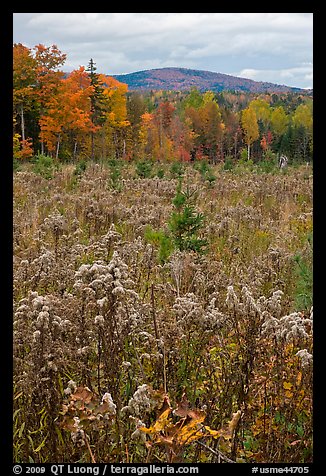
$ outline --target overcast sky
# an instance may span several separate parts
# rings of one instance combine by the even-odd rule
[[[91,56],[96,64],[98,72],[108,74],[121,74],[148,69],[174,66],[218,72],[263,81],[304,88],[313,88],[313,13],[13,13],[13,42],[32,47],[40,43],[49,46],[55,43],[61,51],[67,54],[67,60],[62,69],[68,72],[82,65],[86,67]]]

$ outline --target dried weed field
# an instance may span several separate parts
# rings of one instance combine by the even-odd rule
[[[189,164],[181,169],[164,164],[157,175],[137,172],[131,163],[121,167],[90,164],[85,169],[66,165],[48,175],[26,169],[14,173],[14,456],[16,462],[240,462],[311,462],[312,456],[312,170],[304,166],[268,173],[244,169],[226,171],[217,166],[212,167],[212,175]]]

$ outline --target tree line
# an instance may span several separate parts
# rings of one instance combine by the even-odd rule
[[[103,160],[112,158],[130,160],[177,161],[208,160],[213,163],[224,161],[228,158],[258,161],[272,160],[280,153],[288,155],[290,162],[311,161],[313,149],[313,101],[311,96],[297,93],[259,94],[231,91],[215,93],[211,91],[201,92],[194,88],[187,92],[172,91],[128,92],[128,86],[110,76],[97,73],[95,62],[91,58],[87,67],[82,66],[67,74],[61,69],[68,57],[54,45],[48,47],[41,44],[29,48],[19,43],[13,45],[13,150],[14,160],[28,160],[39,154],[46,155],[63,162],[84,159]]]

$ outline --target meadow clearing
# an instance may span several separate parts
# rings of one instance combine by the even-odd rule
[[[46,160],[34,166],[24,167],[14,173],[14,462],[233,462],[312,462],[312,167],[307,165],[267,170],[243,163],[227,170],[223,165],[191,164],[126,163],[113,160],[106,163],[68,164],[55,168]]]

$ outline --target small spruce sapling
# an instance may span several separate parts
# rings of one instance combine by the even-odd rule
[[[152,174],[153,163],[149,161],[144,160],[136,163],[136,174],[141,178],[150,178]]]
[[[202,213],[197,212],[193,203],[195,199],[195,192],[190,190],[188,185],[186,191],[182,192],[182,183],[180,178],[177,188],[176,195],[172,202],[175,208],[171,215],[169,222],[169,228],[171,232],[175,246],[181,251],[191,250],[201,254],[205,252],[208,244],[207,240],[199,238],[198,233],[202,227],[205,219],[205,217]]]

